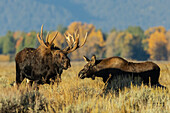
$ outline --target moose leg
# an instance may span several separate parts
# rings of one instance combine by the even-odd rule
[[[52,84],[53,85],[55,81],[56,77],[56,76],[50,74],[52,73],[49,73],[48,75],[47,73],[45,80],[44,81],[48,84]]]
[[[57,84],[58,86],[61,81],[61,74],[57,74],[54,78],[53,76],[53,80],[57,82]]]
[[[21,83],[24,79],[25,77],[23,73],[22,75],[22,71],[21,73],[18,69],[16,72],[16,81],[14,85],[15,86],[18,88]]]
[[[103,78],[103,82],[105,83],[104,86],[102,93],[103,91],[105,94],[109,92],[112,88],[111,84],[112,80],[111,82],[112,78],[112,76],[113,75],[109,74],[108,78]]]
[[[167,89],[167,88],[159,83],[160,70],[156,70],[154,74],[152,74],[151,78],[150,76],[151,80],[151,85],[155,87],[159,87],[163,89]]]
[[[156,86],[159,82],[158,83],[159,75],[159,71],[158,73],[154,71],[157,71],[155,70],[153,71],[149,71],[142,74],[142,80],[145,85],[154,86]]]
[[[39,85],[38,84],[39,80],[35,80],[33,86],[32,86],[34,90],[39,90]]]
[[[58,71],[57,75],[55,76],[55,80],[57,83],[58,86],[61,81],[61,75],[63,71],[61,67]]]
[[[57,86],[61,81],[61,77],[59,77],[58,73],[57,75],[51,78],[48,78],[46,81],[47,84],[52,84],[53,86],[55,82],[57,82]]]
[[[155,85],[159,84],[159,80],[160,70],[156,70],[155,73],[154,71],[150,78],[151,80],[151,85],[153,86],[157,86]]]
[[[61,82],[61,75],[60,73],[57,77],[57,81],[58,83]]]
[[[14,84],[14,86],[18,87],[18,85],[23,81],[20,81],[20,70],[18,64],[16,62],[16,80]]]
[[[60,83],[61,81],[61,75],[63,71],[62,69],[59,69],[59,74],[57,74],[57,83]]]

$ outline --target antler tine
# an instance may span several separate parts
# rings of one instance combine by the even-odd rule
[[[71,49],[72,47],[70,46],[73,46],[74,40],[73,36],[72,36],[68,31],[66,36],[66,32],[64,35],[68,44]]]
[[[49,31],[47,34],[46,39],[46,43],[49,43],[46,45],[43,39],[43,24],[41,27],[41,32],[40,36],[38,32],[37,35],[38,40],[40,43],[42,45],[46,48],[51,48],[53,42],[57,36],[58,34],[58,32],[57,32],[50,43],[48,42],[49,38]]]
[[[76,32],[76,38],[74,43],[74,47],[66,52],[67,54],[72,52],[81,47],[84,45],[87,39],[87,33],[86,33],[84,41],[80,46],[79,43],[79,33],[78,36]]]
[[[78,35],[79,29],[75,29],[77,30],[74,32],[75,37],[78,38],[80,37],[79,33]]]
[[[41,30],[41,36],[40,37],[42,41],[43,38],[43,25],[42,23]]]
[[[41,38],[40,37],[39,33],[37,33],[37,38],[40,44],[47,48],[48,47],[44,44],[46,43],[43,43]]]
[[[42,43],[42,40],[40,38],[39,33],[37,33],[37,38],[40,44]]]
[[[42,23],[41,29],[41,33],[40,38],[45,45],[45,43],[43,39],[43,25]]]
[[[66,38],[66,41],[70,42],[70,40],[69,36],[66,35],[66,33],[64,33],[64,37]]]
[[[56,37],[57,37],[58,33],[58,31],[53,38],[49,45],[51,46]]]
[[[49,38],[49,33],[48,31],[46,38],[46,43],[50,43],[48,42]]]
[[[69,33],[68,34],[69,34],[68,38],[69,37],[71,43],[74,43],[75,41],[74,37],[72,37],[74,36]],[[70,39],[70,37],[71,37],[71,38]]]
[[[83,42],[79,47],[79,48],[83,46],[87,40],[88,33],[86,31],[86,34]]]

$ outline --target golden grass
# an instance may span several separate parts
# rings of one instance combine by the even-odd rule
[[[10,61],[10,55],[4,55],[0,54],[0,60],[1,62],[4,61],[2,62],[9,61]]]
[[[84,113],[88,112],[95,113],[113,113],[136,112],[142,112],[149,113],[164,112],[166,113],[170,111],[170,92],[167,91],[160,88],[153,88],[146,86],[135,86],[133,85],[129,88],[124,88],[122,91],[120,90],[118,95],[113,92],[109,92],[106,94],[101,94],[104,87],[104,83],[103,83],[101,78],[96,78],[95,80],[87,79],[82,80],[77,77],[78,72],[83,68],[84,63],[78,62],[72,62],[72,68],[69,69],[62,74],[62,82],[57,87],[57,84],[51,85],[41,85],[39,91],[35,91],[27,88],[24,80],[19,90],[9,85],[15,80],[15,63],[8,63],[2,62],[4,63],[0,63],[0,92],[1,90],[0,97],[0,112],[48,112],[52,113],[59,112],[67,113],[69,112]],[[161,69],[160,83],[164,85],[170,90],[170,63],[163,63],[157,62]]]

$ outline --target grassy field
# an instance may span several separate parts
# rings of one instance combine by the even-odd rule
[[[77,77],[78,73],[83,67],[84,63],[78,62],[71,62],[73,67],[69,69],[62,74],[62,82],[57,87],[57,84],[51,85],[41,85],[39,91],[35,91],[27,88],[25,81],[24,81],[19,89],[14,88],[10,85],[15,79],[15,63],[4,62],[0,64],[0,113],[4,113],[9,112],[9,113],[16,112],[41,112],[41,113],[45,112],[56,113],[54,112],[73,113],[89,113],[87,112],[94,113],[123,113],[127,112],[156,113],[168,113],[170,110],[170,91],[159,88],[153,88],[146,86],[137,86],[131,85],[130,88],[124,88],[123,90],[119,90],[119,94],[115,94],[114,91],[106,94],[102,94],[102,89],[104,88],[104,84],[100,78],[93,80],[87,78],[87,79],[82,80]],[[160,83],[170,89],[170,62],[155,62],[160,66],[161,70]]]

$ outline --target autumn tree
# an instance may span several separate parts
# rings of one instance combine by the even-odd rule
[[[133,35],[132,46],[133,49],[132,50],[133,56],[132,54],[132,59],[141,60],[145,60],[149,58],[149,56],[145,50],[144,52],[144,46],[146,46],[142,43],[144,39],[145,41],[146,37],[144,34],[144,32],[142,28],[138,26],[130,26],[124,31],[126,31],[132,34]]]
[[[24,47],[23,37],[20,37],[16,42],[15,49],[16,47],[16,53],[17,53],[23,49]]]
[[[156,32],[156,31],[164,33],[166,32],[166,30],[163,26],[159,26],[157,27],[150,27],[149,29],[145,30],[144,34],[145,36],[145,38],[142,42],[144,46],[144,50],[147,51],[148,51],[148,50],[149,46],[148,48],[149,43],[148,45],[148,40],[152,34]]]
[[[142,45],[142,40],[145,39],[144,32],[139,26],[129,26],[128,28],[123,31],[118,31],[114,28],[109,34],[106,41],[106,57],[117,56],[139,60],[146,60],[148,57],[147,53],[144,50],[143,43]]]
[[[133,36],[138,37],[141,39],[144,39],[145,37],[144,32],[141,27],[137,26],[130,26],[124,31],[126,31],[132,34]]]
[[[148,29],[144,32],[145,36],[149,38],[151,34],[152,34],[157,31],[160,32],[165,33],[166,31],[166,30],[163,26],[160,26],[156,27],[152,27]]]
[[[1,37],[0,38],[0,54],[2,54],[3,50],[3,46],[4,38],[6,37],[3,36]]]
[[[56,38],[53,43],[54,43],[56,47],[62,48],[66,47],[66,40],[64,36],[59,32],[58,33],[58,34]],[[49,41],[51,41],[56,33],[56,31],[54,31],[50,33],[49,37]]]
[[[33,31],[28,33],[24,36],[24,46],[27,47],[35,48],[37,38],[36,37],[36,33],[37,32]]]
[[[3,43],[3,50],[2,48],[3,54],[14,54],[15,52],[15,47],[14,49],[15,45],[15,41],[13,37],[13,32],[9,31],[8,32],[4,38]]]
[[[16,38],[16,43],[15,47],[16,49],[16,53],[20,51],[26,47],[29,47],[34,48],[38,47],[39,44],[37,40],[36,35],[37,33],[34,31],[32,31],[28,33],[22,32],[21,35],[18,36],[18,38]],[[14,34],[16,34],[15,32]]]
[[[67,27],[62,26],[64,25],[59,24],[57,27],[57,31],[61,33],[63,36],[64,34],[67,29]]]
[[[117,50],[113,49],[115,48],[115,40],[117,36],[118,32],[114,31],[112,31],[108,36],[106,42],[106,57],[111,57],[117,55],[115,54]]]
[[[142,39],[144,38],[144,34],[142,29],[139,27],[132,27],[132,26],[130,27],[124,31],[117,31],[115,30],[111,32],[108,36],[107,40],[106,41],[106,56],[108,57],[115,56],[119,56],[123,57],[128,58],[139,60],[145,60],[147,57],[146,53],[143,49],[142,44]]]
[[[102,58],[103,57],[104,51],[104,47],[105,43],[103,35],[101,30],[96,30],[95,26],[94,25],[85,23],[83,24],[80,22],[75,22],[71,23],[68,27],[68,28],[66,32],[68,32],[72,34],[78,29],[78,31],[80,35],[80,42],[81,44],[84,39],[81,37],[84,37],[86,33],[87,32],[88,32],[88,36],[86,44],[80,49],[79,49],[70,54],[71,59],[75,60],[82,59],[83,55],[88,56],[86,57],[90,57],[94,54],[98,55],[96,56]]]
[[[114,42],[114,50],[115,56],[119,56],[127,58],[131,58],[133,54],[132,52],[132,48],[131,43],[133,39],[133,35],[127,32],[119,32]]]
[[[170,60],[170,30],[168,30],[165,34],[165,36],[167,40],[167,46],[168,56],[168,60]]]
[[[167,53],[168,55],[167,46],[167,40],[165,35],[166,33],[166,29],[164,27],[160,26],[156,27],[149,28],[148,30],[145,31],[146,38],[147,37],[145,41],[144,39],[144,42],[146,46],[145,45],[145,50],[149,53],[150,57],[150,59],[157,60],[167,60],[168,56]]]
[[[164,33],[162,32],[156,31],[152,34],[151,34],[149,39],[148,40],[148,48],[149,46],[148,51],[149,55],[150,53],[150,58],[154,60],[167,60],[167,56],[168,58],[167,53],[168,53],[167,50],[167,40]]]
[[[25,32],[19,31],[15,31],[13,34],[13,36],[14,40],[18,40],[20,37],[25,35]]]

